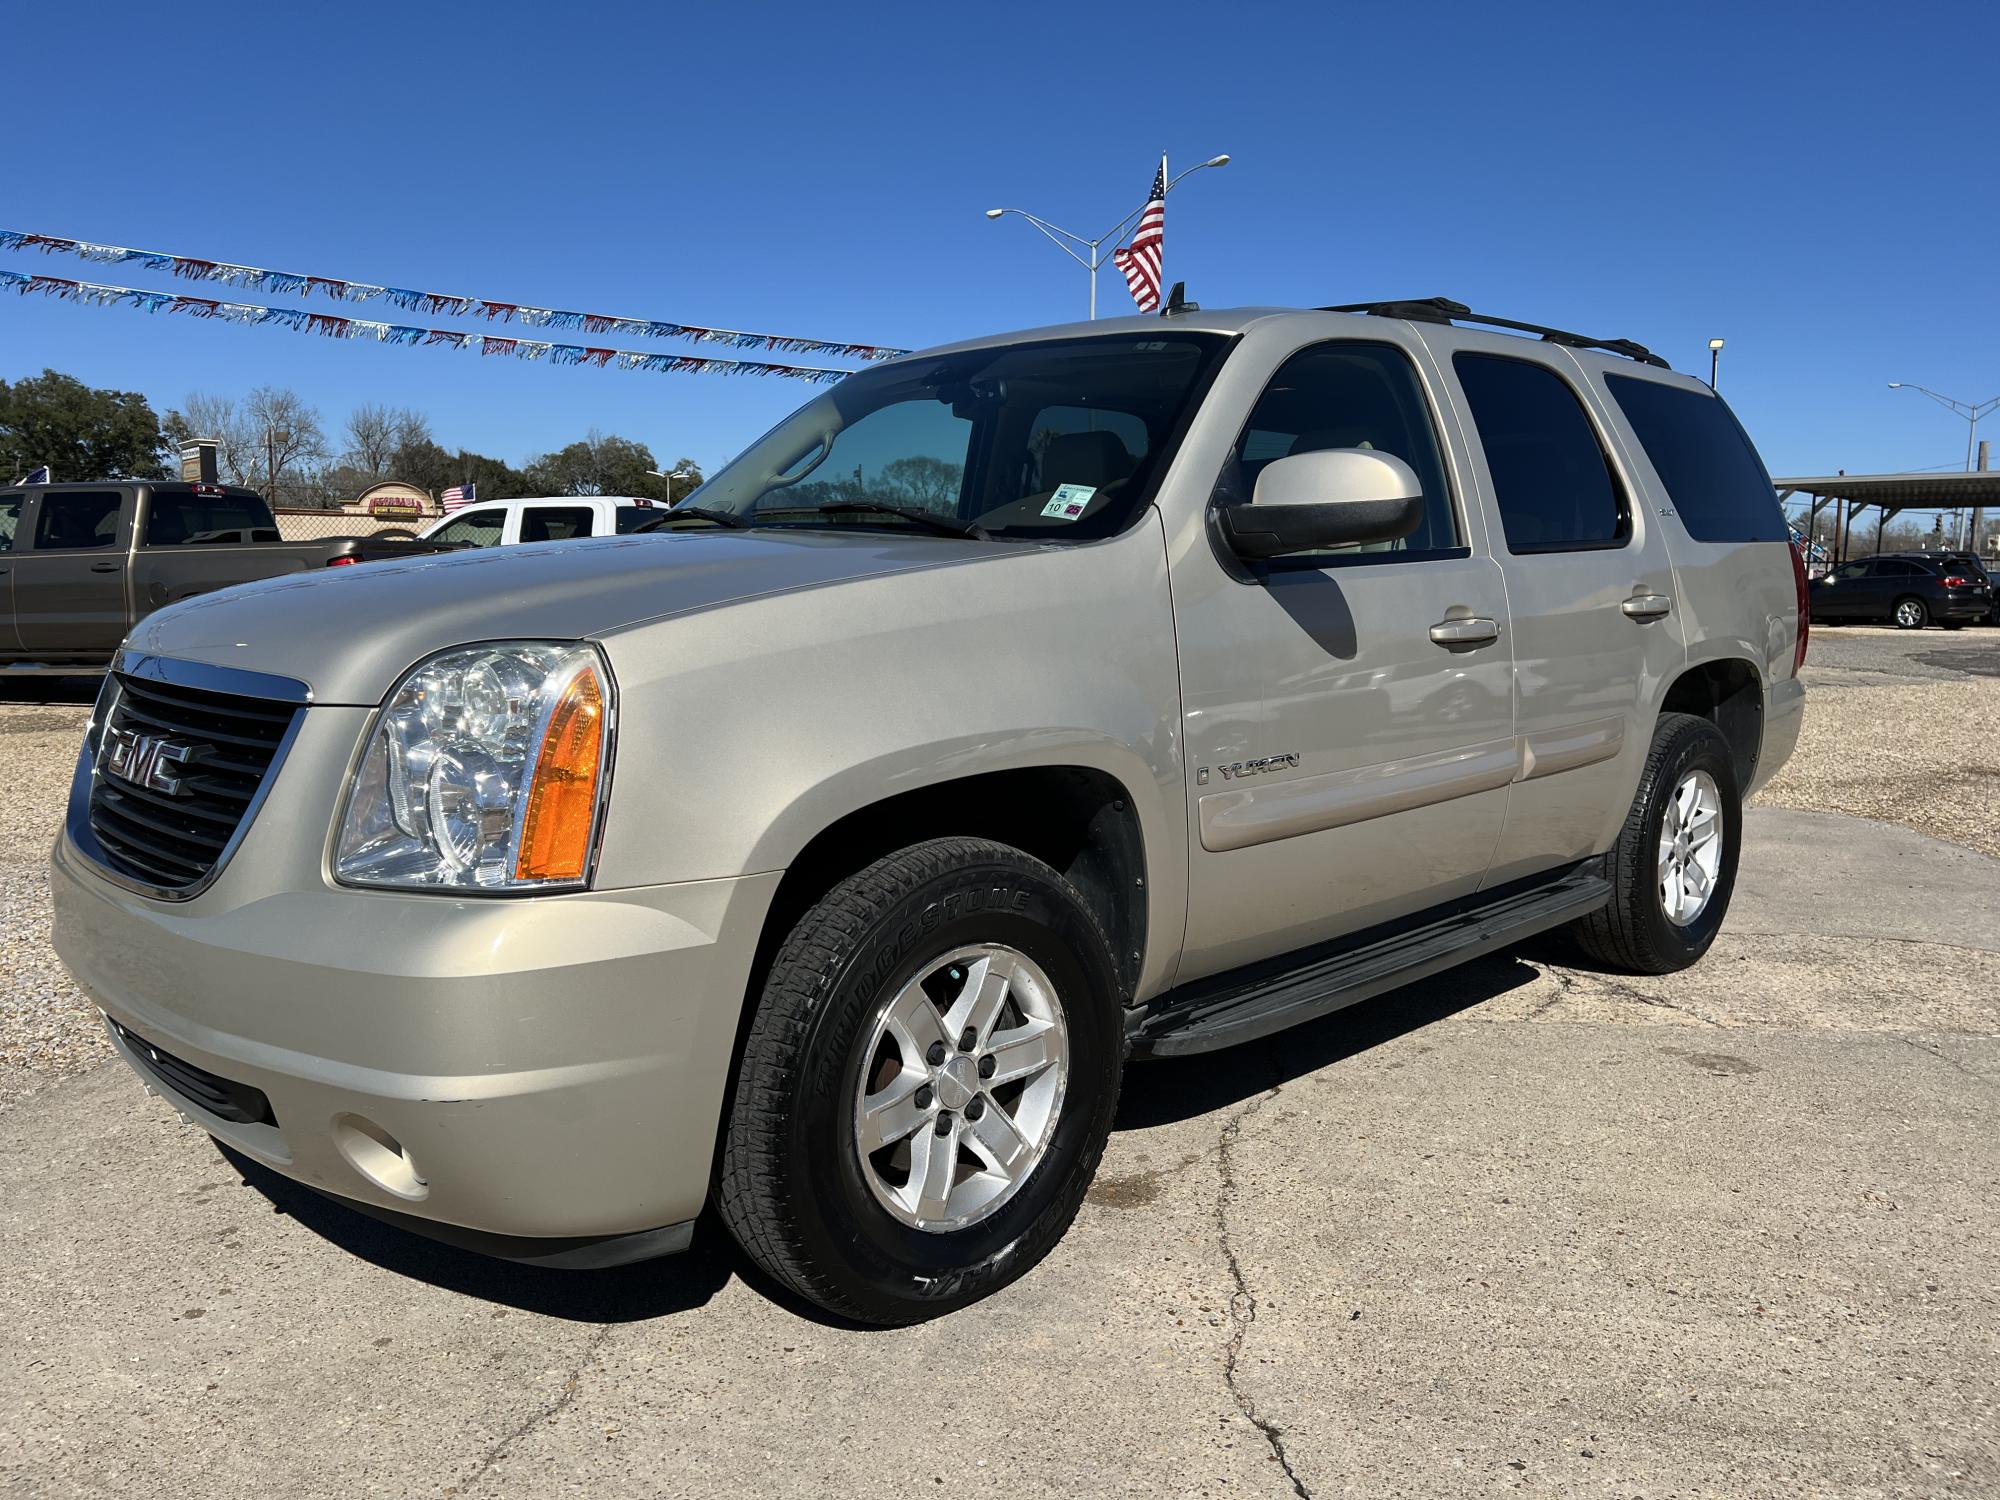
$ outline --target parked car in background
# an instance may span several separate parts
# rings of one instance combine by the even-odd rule
[[[1891,555],[1933,562],[1942,567],[1948,575],[1957,575],[1988,586],[1991,604],[1985,623],[2000,624],[2000,574],[1996,574],[1995,566],[1983,561],[1974,552],[1954,549],[1910,549]]]
[[[1107,1143],[1128,1058],[1200,1054],[1266,1036],[1544,930],[1566,926],[1601,964],[1659,974],[1700,961],[1728,912],[1748,797],[1787,761],[1803,718],[1806,586],[1765,468],[1722,399],[1633,343],[1467,329],[1468,309],[1441,301],[1342,311],[1179,311],[981,339],[871,365],[780,423],[649,534],[484,552],[248,590],[150,619],[129,643],[94,713],[51,864],[55,944],[129,1064],[208,1132],[270,1168],[426,1233],[548,1265],[605,1265],[685,1248],[706,1203],[775,1280],[848,1319],[902,1324],[968,1304],[1035,1265],[1071,1224]]]
[[[434,521],[419,534],[423,539],[481,547],[633,533],[645,522],[668,514],[667,504],[640,497],[523,497],[475,504]]]
[[[1842,564],[1808,585],[1812,624],[1890,620],[1900,629],[1918,629],[1932,622],[1951,630],[1992,617],[1993,590],[1982,569],[1947,560],[1945,555],[1912,552],[1864,558]]]
[[[0,489],[0,677],[72,675],[102,672],[133,625],[160,608],[236,584],[280,575],[450,550],[437,543],[369,537],[285,541],[264,498],[249,489],[188,483],[85,482]]]

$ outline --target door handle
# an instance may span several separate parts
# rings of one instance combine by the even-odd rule
[[[1668,596],[1648,593],[1636,593],[1621,603],[1620,608],[1625,615],[1636,620],[1647,621],[1663,617],[1670,612],[1672,601]]]
[[[1446,648],[1476,646],[1492,643],[1499,638],[1499,626],[1494,619],[1479,617],[1465,617],[1444,620],[1430,627],[1428,633],[1433,643]]]
[[[97,573],[112,573],[120,570],[122,564],[114,563],[96,563],[91,565],[90,571]]]

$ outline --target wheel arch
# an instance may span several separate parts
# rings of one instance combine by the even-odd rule
[[[1136,798],[1122,779],[1099,767],[1065,763],[1006,768],[946,779],[878,798],[826,821],[790,858],[766,916],[752,979],[752,1000],[768,963],[797,919],[834,885],[888,853],[928,839],[953,835],[987,838],[1022,850],[1054,868],[1076,888],[1109,937],[1124,1000],[1134,999],[1146,957],[1152,921],[1146,838]]]
[[[1659,705],[1659,714],[1683,713],[1705,718],[1714,723],[1729,744],[1740,793],[1748,796],[1763,748],[1764,691],[1761,673],[1748,658],[1728,656],[1691,664],[1670,684]]]

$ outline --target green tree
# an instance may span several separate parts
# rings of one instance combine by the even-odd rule
[[[552,495],[626,495],[662,501],[678,501],[702,482],[702,471],[692,458],[682,457],[670,466],[661,466],[645,443],[592,431],[585,439],[529,461],[525,476],[534,493]],[[680,474],[685,477],[673,480],[662,476]]]
[[[12,384],[0,380],[0,483],[7,483],[44,463],[51,466],[58,481],[127,478],[161,479],[167,476],[161,424],[143,394],[91,388],[69,375],[46,369],[42,375]]]

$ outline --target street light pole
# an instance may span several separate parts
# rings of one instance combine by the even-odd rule
[[[1720,338],[1713,338],[1708,341],[1708,346],[1711,353],[1711,373],[1710,384],[1712,390],[1716,389],[1719,370],[1719,356],[1725,344],[1725,340]]]
[[[1977,403],[1961,401],[1941,394],[1928,388],[1909,383],[1889,382],[1889,389],[1913,389],[1968,420],[1968,444],[1965,472],[1974,473],[1977,425],[1980,419],[2000,409],[2000,395]],[[1967,545],[1969,550],[1976,550],[1981,519],[1980,508],[1975,507],[1970,516],[1971,533]]]
[[[1089,274],[1089,319],[1094,320],[1097,314],[1097,272],[1109,257],[1101,248],[1111,242],[1135,219],[1143,213],[1147,204],[1143,203],[1100,236],[1090,239],[1057,226],[1034,214],[1020,208],[996,208],[987,210],[984,217],[995,221],[1011,214],[1024,218],[1060,249],[1085,268]],[[1183,171],[1165,182],[1162,198],[1192,172],[1227,165],[1231,159],[1228,154],[1220,154]],[[1080,254],[1078,247],[1088,253]]]

